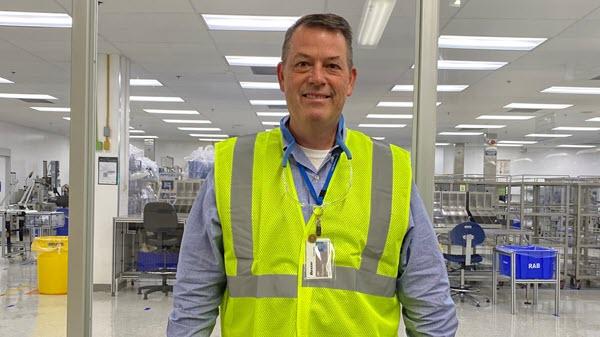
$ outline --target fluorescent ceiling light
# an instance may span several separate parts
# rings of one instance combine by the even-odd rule
[[[410,114],[369,114],[368,113],[367,118],[380,119],[411,119],[414,117]]]
[[[372,139],[377,140],[383,140],[386,138],[384,137],[371,137]]]
[[[413,107],[413,102],[409,102],[405,101],[404,102],[384,101],[380,101],[379,103],[378,101],[377,107],[399,107],[408,108]],[[436,104],[437,106],[441,105],[441,102],[437,102]]]
[[[250,56],[225,56],[227,61],[230,66],[247,66],[270,67],[276,67],[281,61],[281,57],[272,57]]]
[[[262,125],[277,126],[281,123],[278,121],[262,121]]]
[[[230,135],[220,134],[190,134],[190,136],[195,137],[201,137],[224,138],[228,138],[229,136]]]
[[[368,0],[365,4],[363,8],[358,38],[358,44],[362,46],[374,47],[378,44],[381,38],[392,12],[396,2],[396,0]]]
[[[72,20],[69,15],[61,13],[50,13],[30,12],[0,11],[0,26],[27,27],[36,27],[59,28],[70,28],[72,25]]]
[[[273,128],[265,128],[265,131],[269,131],[273,130]]]
[[[143,109],[145,112],[153,114],[173,114],[192,115],[199,114],[199,112],[195,110],[175,110],[155,109]]]
[[[151,102],[184,102],[184,100],[180,97],[164,97],[158,96],[130,96],[130,101]]]
[[[568,108],[574,106],[570,104],[548,104],[526,103],[511,103],[505,106],[504,107],[504,108],[513,109],[563,109]]]
[[[466,129],[470,129],[468,128],[475,129],[498,129],[506,127],[506,125],[497,125],[469,124],[458,124],[460,125],[456,125],[455,128]]]
[[[129,127],[130,130],[136,129],[134,127],[130,126]]]
[[[437,91],[440,92],[461,92],[470,86],[466,85],[437,85]],[[392,89],[391,91],[396,92],[410,92],[414,91],[414,85],[395,85]]]
[[[600,95],[600,87],[578,87],[558,86],[552,86],[541,91],[543,93],[554,93],[575,94]]]
[[[49,112],[70,112],[70,108],[66,107],[30,107],[30,108],[38,111]]]
[[[209,120],[190,120],[170,119],[161,119],[166,123],[185,124],[211,124],[211,121]]]
[[[210,30],[223,30],[246,31],[285,31],[297,21],[299,17],[283,16],[260,16],[238,15],[225,15],[203,14],[202,16]]]
[[[533,115],[481,115],[475,119],[484,120],[527,120],[535,118],[535,116]]]
[[[216,127],[179,127],[176,129],[180,130],[185,131],[222,131],[220,128]]]
[[[600,117],[596,117],[588,119],[585,121],[592,122],[600,122]]]
[[[130,86],[143,86],[160,87],[164,85],[162,83],[155,79],[130,79],[130,83],[129,81]]]
[[[439,135],[447,135],[466,136],[472,136],[483,135],[483,133],[481,132],[440,132]]]
[[[157,136],[145,135],[130,135],[129,138],[138,139],[155,139],[159,138]]]
[[[443,70],[496,70],[502,67],[508,63],[506,62],[499,62],[477,61],[473,61],[451,60],[438,60],[438,69]]]
[[[14,83],[14,82],[7,79],[5,79],[1,77],[0,78],[0,84],[10,84]]]
[[[451,144],[449,143],[437,143],[436,141],[435,145],[438,146],[447,146]]]
[[[594,148],[597,146],[593,145],[577,145],[565,144],[561,144],[563,145],[559,145],[556,147],[563,148]]]
[[[253,105],[282,105],[280,106],[287,105],[287,104],[286,100],[250,100],[250,104]]]
[[[245,89],[280,89],[279,83],[277,82],[240,82],[241,87]]]
[[[4,98],[25,99],[29,99],[50,100],[55,100],[58,98],[49,95],[39,94],[24,94],[4,93],[0,93],[0,98]]]
[[[541,133],[539,134],[528,134],[524,136],[526,137],[530,137],[547,138],[561,138],[570,137],[573,135],[567,134],[547,134]]]
[[[66,116],[61,118],[64,120],[70,121],[71,119],[72,118]]]
[[[525,145],[526,144],[514,144],[502,143],[500,144],[496,144],[497,147],[521,147]]]
[[[406,127],[406,124],[374,124],[364,123],[358,125],[359,127],[368,128],[401,128]]]
[[[289,115],[289,113],[287,112],[256,112],[257,117],[258,116],[265,117],[283,117]]]
[[[139,133],[137,134],[141,133],[145,133],[145,131],[143,130],[129,130],[129,131],[130,134],[135,133]]]
[[[219,142],[224,140],[225,139],[211,138],[199,138],[199,141],[210,142]]]
[[[544,38],[528,38],[506,37],[471,36],[441,35],[438,40],[438,48],[465,49],[496,50],[513,50],[528,51],[535,48],[548,39]]]
[[[535,141],[516,141],[506,140],[502,140],[497,143],[502,144],[520,144],[525,145],[525,144],[529,145],[530,144],[535,144],[539,142]]]
[[[556,127],[551,130],[560,131],[599,131],[600,129],[600,127]]]

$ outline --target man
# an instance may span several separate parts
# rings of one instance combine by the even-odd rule
[[[357,74],[352,62],[352,33],[346,20],[330,13],[303,16],[287,31],[282,51],[282,60],[277,69],[279,83],[287,101],[290,116],[282,119],[280,128],[250,136],[234,138],[218,144],[215,153],[215,166],[190,214],[182,243],[174,295],[174,304],[167,331],[169,337],[210,336],[220,307],[222,336],[267,337],[363,336],[376,337],[397,336],[401,308],[408,336],[455,336],[457,322],[443,260],[432,227],[417,191],[412,183],[408,153],[397,147],[374,142],[364,134],[344,128],[342,112],[346,97],[351,95]],[[316,261],[326,254],[326,273],[316,273]]]

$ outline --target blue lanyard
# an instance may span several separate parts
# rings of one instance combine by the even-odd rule
[[[298,168],[305,183],[312,197],[315,201],[318,206],[321,206],[322,204],[334,171],[337,164],[339,158],[339,154],[334,155],[334,159],[329,170],[326,180],[319,194],[317,195],[316,191],[307,174],[306,169],[302,164],[297,163]]]

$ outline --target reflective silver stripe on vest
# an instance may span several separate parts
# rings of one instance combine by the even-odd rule
[[[397,279],[394,277],[388,277],[380,275],[363,270],[359,270],[349,267],[335,266],[335,278],[331,280],[303,280],[303,286],[308,287],[329,288],[353,291],[373,295],[387,297],[391,297],[395,296]]]
[[[251,268],[253,260],[253,245],[251,216],[252,194],[252,174],[255,137],[238,137],[234,152],[232,175],[231,215],[234,249],[237,261],[237,276],[227,276],[230,297],[244,297],[265,298],[269,297],[292,298],[297,297],[297,275],[251,275]],[[334,280],[303,280],[303,286],[346,290],[379,296],[390,297],[394,296],[396,291],[396,278],[375,274],[386,243],[391,212],[391,198],[393,177],[392,156],[389,146],[373,143],[373,166],[371,198],[371,210],[369,230],[366,246],[362,254],[361,268],[358,270],[350,267],[336,266]]]
[[[297,298],[297,293],[298,281],[296,275],[262,275],[258,276],[244,276],[228,277],[227,279],[230,297],[242,297],[265,298],[277,297],[278,298]]]
[[[250,276],[253,259],[253,237],[251,220],[252,190],[253,156],[256,135],[239,137],[235,145],[232,167],[231,216],[233,244],[235,254],[237,261],[237,276]]]
[[[362,253],[360,270],[370,272],[376,274],[379,262],[383,254],[390,225],[393,181],[393,166],[391,150],[388,145],[379,144],[374,142],[373,147],[371,195],[370,220],[367,243]]]

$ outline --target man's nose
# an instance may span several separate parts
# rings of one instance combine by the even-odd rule
[[[321,85],[325,83],[325,71],[323,66],[319,64],[317,64],[312,68],[311,72],[310,77],[309,79],[311,84],[316,85]]]

